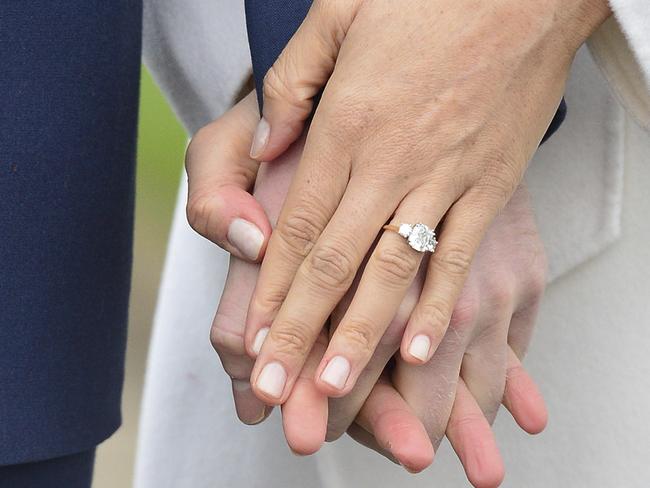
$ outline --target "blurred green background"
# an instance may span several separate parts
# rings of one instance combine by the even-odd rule
[[[125,380],[123,400],[123,424],[120,430],[98,449],[93,488],[131,487],[136,443],[139,411],[151,325],[170,226],[183,164],[184,151],[188,137],[148,72],[143,66],[141,81],[137,159],[137,177],[134,258]]]

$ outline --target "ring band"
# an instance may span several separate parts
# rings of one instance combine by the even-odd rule
[[[435,231],[422,223],[417,223],[413,225],[409,224],[402,224],[398,225],[392,224],[384,225],[383,229],[395,232],[406,239],[410,247],[419,252],[434,252],[438,242],[436,238]]]

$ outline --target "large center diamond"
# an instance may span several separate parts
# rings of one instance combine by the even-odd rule
[[[428,251],[430,252],[434,252],[437,242],[434,231],[424,224],[420,223],[416,223],[412,228],[408,236],[408,242],[411,247],[417,251],[422,252]]]

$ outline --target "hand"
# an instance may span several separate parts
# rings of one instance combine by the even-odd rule
[[[502,398],[522,428],[531,434],[541,431],[545,424],[546,415],[541,398],[519,362],[530,340],[538,306],[545,284],[545,258],[525,190],[520,188],[489,229],[480,246],[453,314],[450,327],[432,361],[423,366],[410,365],[397,356],[390,379],[415,414],[423,423],[436,449],[445,432],[461,459],[470,480],[476,486],[496,486],[503,475],[503,466],[489,426],[494,419]],[[331,399],[328,438],[336,439],[351,422],[386,363],[397,350],[405,326],[421,290],[426,263],[423,263],[398,312],[351,393],[341,398]],[[351,301],[355,291],[354,285],[332,315],[333,326],[339,323]],[[481,433],[482,443],[462,442],[461,432]],[[519,400],[512,403],[513,391]],[[521,401],[531,401],[522,409]],[[520,388],[527,392],[519,397]]]
[[[247,316],[246,349],[255,355],[255,340],[268,334],[251,375],[255,395],[271,404],[284,403],[323,324],[350,286],[366,254],[377,239],[355,295],[316,370],[315,381],[321,391],[336,398],[350,392],[374,352],[420,266],[422,254],[413,250],[397,232],[381,232],[382,225],[423,222],[434,229],[442,222],[438,248],[429,261],[423,291],[407,325],[401,344],[402,359],[413,364],[428,362],[445,334],[456,302],[469,271],[472,258],[490,224],[513,194],[559,103],[572,57],[581,43],[609,13],[605,0],[476,2],[472,0],[412,1],[397,4],[388,0],[345,1],[315,1],[305,21],[265,79],[265,107],[252,152],[257,159],[271,160],[300,132],[318,88],[327,83],[310,127],[304,152],[267,250]]]
[[[416,375],[418,382],[408,381],[407,365],[398,358],[395,371],[400,373],[395,380],[403,383],[401,390],[395,389],[387,370],[375,385],[387,359],[382,354],[392,356],[411,308],[415,303],[422,283],[422,273],[412,286],[387,337],[386,347],[380,348],[352,395],[330,402],[330,438],[338,437],[347,427],[354,439],[417,472],[430,464],[433,452],[429,437],[437,444],[446,428],[449,439],[461,458],[470,480],[477,486],[490,486],[503,475],[502,464],[490,429],[480,409],[481,397],[469,391],[462,380],[456,392],[456,381],[438,381],[442,376],[458,377],[458,365],[443,358],[432,363],[432,374]],[[233,392],[238,415],[245,423],[255,423],[263,420],[271,410],[253,396],[247,379],[252,365],[243,348],[243,326],[246,309],[256,278],[257,267],[233,257],[217,315],[212,328],[212,340],[226,370],[233,379]],[[245,135],[254,123],[255,103],[250,96],[219,120],[209,125],[194,138],[189,148],[187,158],[190,187],[190,203],[198,201],[191,196],[197,184],[196,177],[210,173],[237,172],[236,166],[250,164],[241,148],[246,146]],[[327,416],[326,398],[313,387],[313,381],[300,381],[283,407],[283,419],[288,442],[294,451],[305,454],[316,451],[324,439]],[[546,416],[541,397],[512,351],[508,358],[510,375],[503,400],[523,429],[534,434],[544,427]],[[256,188],[256,195],[274,220],[299,157],[301,145],[295,145],[283,159],[261,170]],[[513,321],[511,345],[521,353],[529,338],[534,314],[528,314],[528,320]],[[526,199],[521,198],[510,203],[504,213],[521,222],[519,228],[527,232],[532,221],[526,207],[521,206],[522,216],[513,211]],[[535,265],[513,277],[523,286],[531,282],[520,279],[527,276],[539,279],[544,259],[536,259]],[[482,321],[465,312],[458,322],[463,331],[472,329],[468,325]],[[334,321],[341,317],[354,294],[352,289],[335,312]],[[509,268],[496,262],[493,267],[504,279],[510,277]],[[499,255],[490,251],[493,246],[483,243],[486,253],[479,252],[479,258],[489,256],[498,261]],[[219,221],[223,207],[217,205],[208,220]],[[422,390],[432,392],[434,399],[432,405],[425,405]],[[539,246],[519,246],[528,251],[520,256],[532,256]],[[486,304],[491,303],[490,297],[483,294],[471,299]],[[492,384],[503,385],[503,371],[500,377],[491,378]],[[431,417],[433,405],[444,414]],[[498,401],[488,409],[495,410],[500,400],[499,394],[491,396]],[[406,402],[407,397],[414,402],[415,412]],[[454,330],[449,333],[451,338],[462,335]],[[535,232],[530,232],[531,243],[535,244]],[[499,287],[488,287],[486,293],[491,293]],[[490,352],[476,346],[477,353]],[[213,192],[221,192],[221,186],[215,186]],[[426,431],[417,416],[426,422]],[[507,225],[504,217],[497,221]],[[319,359],[318,350],[312,356]],[[529,297],[540,297],[530,292]],[[485,330],[478,324],[477,331]],[[242,209],[226,209],[230,212]]]

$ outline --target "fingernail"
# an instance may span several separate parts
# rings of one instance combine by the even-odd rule
[[[271,362],[264,366],[257,380],[257,387],[266,394],[274,398],[280,398],[281,396],[286,382],[287,376],[286,372],[282,365],[276,362]]]
[[[340,390],[344,387],[350,373],[350,364],[348,360],[341,356],[334,356],[328,363],[320,377],[322,381]]]
[[[431,344],[430,338],[426,335],[420,334],[413,337],[408,349],[409,354],[414,357],[423,361],[426,361],[428,357]]]
[[[262,422],[266,417],[266,409],[262,409],[258,418],[255,419],[250,422],[249,425],[256,425]]]
[[[256,425],[265,419],[267,413],[266,406],[258,400],[253,402],[249,400],[255,399],[249,381],[244,380],[232,379],[233,394],[235,401],[235,407],[239,418],[245,425]]]
[[[263,116],[259,122],[255,131],[255,132],[250,152],[250,157],[255,159],[259,157],[263,152],[268,142],[269,137],[270,133],[270,126],[267,120]]]
[[[227,237],[230,244],[238,250],[242,255],[251,260],[255,260],[259,257],[260,250],[264,241],[264,235],[259,228],[250,222],[240,218],[236,218],[230,224]]]
[[[260,351],[265,339],[268,334],[270,329],[268,327],[264,327],[258,331],[254,339],[252,347],[253,352],[258,355]]]

